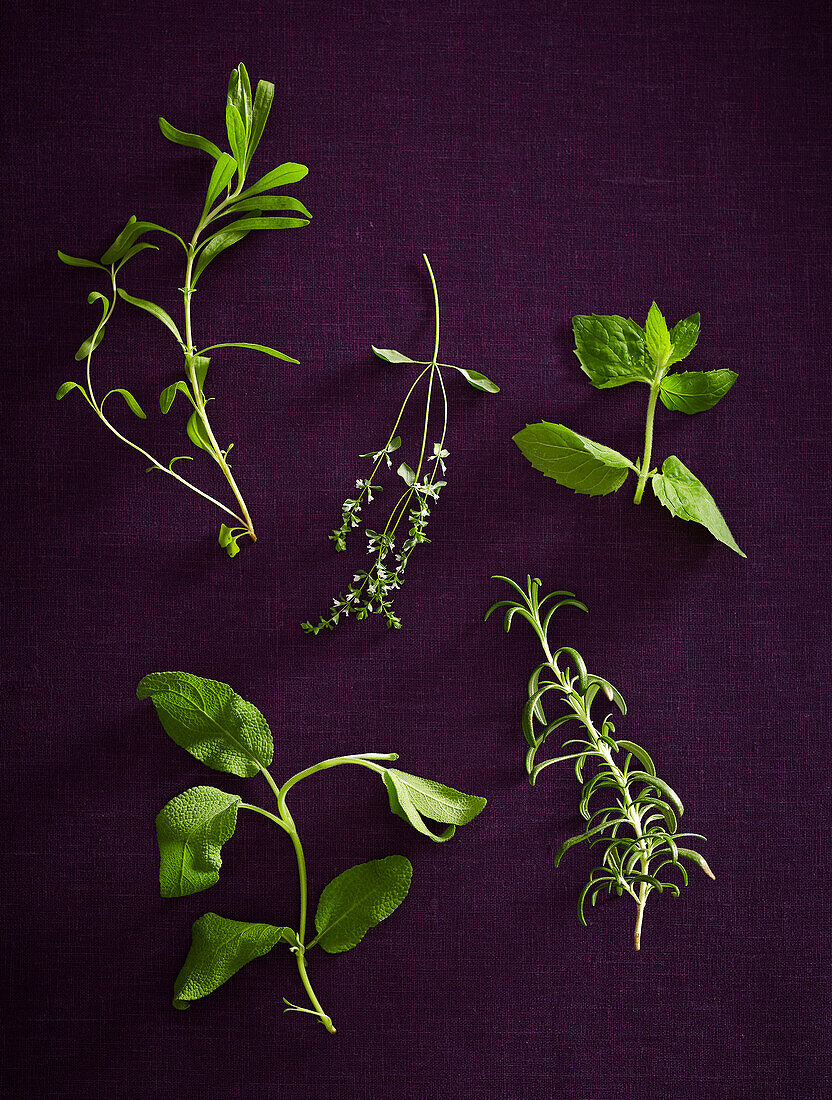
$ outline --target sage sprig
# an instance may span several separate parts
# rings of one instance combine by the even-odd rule
[[[422,368],[408,390],[385,442],[360,456],[373,463],[369,476],[356,478],[355,487],[359,492],[343,501],[340,525],[328,535],[338,552],[346,550],[348,535],[361,524],[362,509],[383,488],[375,480],[384,468],[392,469],[392,455],[402,447],[402,438],[397,433],[406,408],[420,383],[424,382],[426,393],[420,447],[415,467],[402,461],[395,472],[405,485],[382,531],[366,528],[367,552],[372,560],[369,568],[356,570],[347,591],[335,597],[326,617],[302,623],[303,631],[317,635],[323,629],[333,630],[342,618],[366,619],[372,614],[383,615],[389,628],[399,629],[402,623],[393,606],[393,594],[402,587],[406,568],[415,547],[431,542],[426,533],[432,505],[446,485],[448,405],[443,369],[456,371],[474,388],[482,392],[498,393],[499,387],[478,371],[438,362],[440,327],[439,297],[435,277],[427,256],[423,254],[433,292],[435,329],[433,355],[430,361],[417,361],[395,350],[372,346],[374,354],[390,364],[418,365]],[[437,389],[441,394],[442,430],[431,437],[430,428]],[[396,535],[403,523],[407,525],[407,535],[397,544]]]
[[[296,927],[232,920],[208,911],[194,923],[191,948],[174,985],[174,1006],[183,1009],[215,990],[246,964],[282,942],[293,955],[311,1008],[302,1007],[284,998],[285,1010],[312,1014],[331,1034],[336,1030],[312,986],[307,968],[308,954],[315,945],[332,954],[350,950],[362,940],[366,932],[395,911],[408,893],[413,868],[406,857],[393,855],[352,866],[334,878],[321,892],[314,917],[314,935],[308,928],[309,905],[306,860],[297,825],[287,805],[288,795],[297,784],[323,771],[343,765],[356,765],[373,773],[384,783],[391,811],[432,841],[445,842],[483,810],[486,800],[387,766],[398,758],[396,753],[361,753],[328,758],[298,772],[279,786],[270,773],[274,752],[272,734],[260,710],[222,683],[178,671],[146,675],[137,686],[139,699],[151,698],[165,731],[174,742],[210,768],[242,777],[262,776],[276,799],[276,814],[212,786],[194,786],[170,800],[155,819],[160,856],[159,880],[162,897],[180,897],[206,890],[219,880],[223,847],[234,835],[239,811],[250,811],[268,819],[291,840],[297,864],[299,887],[299,914]],[[448,826],[438,833],[428,821]]]
[[[201,150],[215,161],[198,224],[189,240],[156,223],[131,218],[98,261],[57,253],[65,265],[103,270],[109,278],[105,294],[95,290],[87,297],[90,305],[100,304],[101,316],[91,336],[79,347],[74,359],[87,363],[84,382],[66,381],[57,391],[57,400],[77,389],[106,428],[151,463],[146,472],[161,471],[221,510],[230,519],[220,527],[219,543],[232,558],[239,552],[238,540],[245,536],[257,541],[252,520],[227,458],[233,443],[221,448],[208,417],[205,385],[210,359],[207,353],[230,347],[246,348],[296,365],[299,361],[263,343],[232,341],[198,348],[194,337],[191,301],[202,273],[221,254],[255,230],[297,228],[308,225],[311,215],[300,200],[281,194],[265,194],[306,177],[308,168],[289,161],[266,173],[255,184],[245,187],[250,164],[264,131],[274,96],[274,84],[260,80],[254,97],[246,67],[241,63],[231,74],[225,108],[226,129],[231,153],[224,152],[207,138],[178,130],[162,118],[158,119],[163,135],[174,144]],[[182,377],[164,388],[160,396],[160,410],[167,415],[180,392],[191,409],[185,428],[190,442],[217,463],[234,497],[234,507],[221,502],[182,476],[173,464],[193,457],[179,454],[167,462],[159,460],[116,428],[105,413],[104,404],[111,395],[119,393],[135,416],[146,420],[146,415],[133,394],[125,387],[115,387],[98,399],[91,380],[91,358],[102,341],[119,299],[151,314],[166,328],[183,356]],[[179,242],[185,254],[182,330],[163,307],[127,292],[117,281],[124,266],[143,251],[157,247],[140,239],[150,232],[161,232]],[[301,217],[273,215],[274,211],[293,212]]]
[[[548,640],[549,623],[556,610],[567,606],[588,609],[568,591],[556,591],[539,598],[540,579],[527,577],[526,592],[508,577],[496,576],[516,589],[520,597],[496,602],[485,615],[486,621],[497,608],[506,608],[504,626],[507,633],[516,614],[528,621],[541,643],[546,659],[534,669],[528,684],[528,700],[523,709],[522,726],[528,747],[524,766],[531,786],[550,764],[573,760],[576,778],[582,787],[579,811],[586,824],[584,831],[564,841],[555,858],[556,868],[568,849],[584,842],[603,851],[600,864],[593,868],[578,900],[579,921],[586,927],[585,904],[588,898],[593,907],[600,893],[631,896],[637,907],[633,946],[639,951],[646,902],[653,891],[678,897],[680,887],[667,876],[676,871],[684,886],[689,882],[683,860],[696,864],[711,880],[715,877],[701,853],[680,844],[679,840],[705,840],[701,834],[679,832],[678,822],[684,807],[676,792],[658,775],[650,754],[634,742],[617,737],[611,714],[598,721],[592,716],[592,704],[601,693],[626,715],[626,704],[617,689],[604,678],[589,673],[579,652],[567,645],[553,651]],[[578,722],[581,732],[561,744],[564,754],[537,761],[537,754],[552,733],[569,722]],[[553,696],[567,711],[550,721],[544,708]]]
[[[654,419],[658,399],[670,410],[693,414],[712,408],[731,389],[738,375],[726,369],[669,373],[671,367],[686,358],[697,344],[700,327],[699,313],[677,323],[671,331],[655,302],[651,306],[644,328],[622,316],[575,316],[572,321],[578,359],[591,384],[601,390],[640,381],[650,388],[642,457],[634,462],[618,451],[595,442],[562,425],[543,421],[527,426],[512,438],[531,465],[558,483],[586,495],[603,495],[619,490],[632,470],[637,476],[634,503],[640,504],[648,480],[657,499],[675,516],[704,525],[714,537],[745,558],[706,486],[673,454],[664,460],[661,471],[651,467]]]

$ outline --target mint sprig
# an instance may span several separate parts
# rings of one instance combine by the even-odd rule
[[[198,350],[193,331],[191,301],[201,274],[220,254],[255,230],[305,227],[312,216],[299,200],[283,195],[262,195],[266,191],[304,179],[308,168],[290,161],[267,173],[258,182],[244,190],[251,159],[262,137],[274,97],[274,85],[260,80],[253,98],[247,70],[242,63],[232,71],[226,101],[226,128],[231,155],[204,137],[179,130],[162,118],[158,120],[163,135],[172,143],[206,152],[214,162],[201,215],[190,240],[158,224],[131,217],[98,262],[57,252],[60,260],[69,266],[102,269],[109,277],[108,293],[92,292],[87,299],[90,304],[101,303],[102,315],[91,336],[83,342],[74,358],[86,362],[85,382],[66,381],[56,392],[59,401],[71,390],[79,390],[99,420],[119,439],[150,462],[147,472],[163,472],[225,513],[234,522],[221,525],[219,543],[232,558],[239,552],[239,540],[244,537],[257,541],[252,520],[227,458],[233,444],[221,448],[208,417],[205,383],[210,360],[207,352],[232,347],[248,349],[297,365],[297,360],[267,345],[241,341],[217,343]],[[185,430],[193,446],[206,453],[219,468],[233,495],[234,506],[225,504],[183,477],[173,464],[191,455],[178,455],[168,461],[160,461],[114,426],[103,409],[106,399],[117,392],[137,418],[147,418],[130,390],[117,386],[98,400],[91,379],[91,358],[102,341],[119,298],[153,316],[169,331],[183,357],[183,377],[165,388],[160,397],[161,413],[168,414],[179,392],[191,408]],[[160,232],[178,241],[185,253],[182,327],[160,305],[129,293],[116,282],[122,269],[136,254],[157,247],[139,239],[149,232]],[[281,215],[262,217],[264,211],[282,211]]]
[[[300,903],[297,927],[236,921],[208,911],[193,924],[191,948],[174,985],[174,1007],[184,1009],[215,990],[245,965],[285,943],[297,962],[300,979],[312,1007],[307,1009],[284,999],[285,1010],[312,1014],[332,1034],[336,1030],[312,987],[307,968],[307,953],[316,945],[332,955],[355,948],[369,930],[393,913],[408,893],[412,871],[409,860],[398,854],[355,865],[338,875],[321,892],[314,920],[316,935],[308,937],[308,894],[306,860],[297,826],[286,802],[293,786],[322,771],[346,764],[358,765],[378,775],[387,790],[391,810],[424,836],[444,842],[481,812],[487,800],[383,765],[397,759],[397,754],[364,753],[328,758],[294,775],[278,787],[269,770],[275,750],[271,731],[259,710],[221,682],[179,672],[150,673],[138,684],[137,697],[152,700],[165,731],[175,742],[208,767],[240,777],[262,776],[276,799],[276,814],[212,786],[193,787],[171,799],[156,817],[160,861],[159,880],[162,897],[182,897],[206,890],[219,881],[223,848],[235,835],[240,811],[249,811],[265,817],[290,838],[297,861]],[[426,819],[449,826],[438,836],[428,825]]]
[[[650,386],[642,457],[634,462],[611,448],[598,444],[562,425],[544,421],[528,425],[513,437],[517,446],[534,467],[563,486],[587,495],[604,495],[621,489],[631,469],[637,476],[634,502],[639,505],[649,479],[656,497],[675,516],[702,524],[720,541],[745,558],[707,488],[673,455],[665,460],[661,472],[651,467],[654,419],[658,399],[670,410],[693,414],[713,408],[732,387],[738,375],[727,369],[670,373],[672,367],[687,358],[697,343],[700,325],[698,313],[677,323],[671,331],[654,301],[643,329],[631,319],[615,315],[575,316],[572,322],[576,345],[575,353],[592,385],[601,390],[639,382]]]

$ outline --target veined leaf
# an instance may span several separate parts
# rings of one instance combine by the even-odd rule
[[[210,786],[198,786],[187,790],[167,803],[155,819],[160,855],[160,889],[163,897],[181,897],[205,890],[217,882],[222,861],[221,850],[223,845],[235,832],[237,810],[241,802],[241,798]]]
[[[481,812],[487,803],[485,798],[465,794],[439,783],[393,769],[386,769],[383,778],[387,789],[392,812],[407,822],[420,833],[436,841],[447,841],[454,835],[456,826],[466,824]],[[423,815],[437,822],[448,824],[449,828],[437,836],[424,822]]]
[[[312,215],[301,201],[283,194],[274,196],[262,195],[256,197],[235,202],[225,210],[223,214],[232,214],[237,212],[273,210],[291,210],[302,213],[306,218],[312,219]]]
[[[397,854],[357,865],[341,873],[325,887],[320,897],[315,918],[317,941],[324,950],[330,953],[340,953],[356,947],[368,930],[393,913],[408,894],[413,869],[408,859]]]
[[[738,377],[735,372],[725,369],[721,370],[682,372],[665,376],[661,381],[660,397],[663,403],[668,409],[692,414],[712,408],[730,389]]]
[[[611,388],[637,381],[651,383],[653,374],[646,352],[645,335],[642,329],[633,321],[617,315],[580,315],[572,318],[572,322],[576,345],[575,352],[585,373],[596,388]]]
[[[164,118],[159,117],[159,126],[164,136],[170,141],[178,145],[200,149],[218,160],[225,155],[214,143],[199,135],[181,131],[171,125]]]
[[[61,261],[69,266],[89,268],[96,268],[106,270],[103,264],[96,261],[71,256],[58,250],[58,256]]]
[[[242,192],[239,198],[244,199],[276,187],[296,182],[304,178],[308,173],[308,167],[292,162],[286,162],[266,174],[253,185]]]
[[[173,334],[180,345],[184,348],[184,343],[177,327],[175,323],[168,313],[161,307],[152,302],[135,297],[131,295],[122,288],[119,288],[118,293],[122,298],[135,306],[144,310],[154,316],[164,324]]]
[[[295,943],[296,938],[292,929],[261,923],[252,923],[227,919],[210,912],[201,917],[193,924],[191,948],[174,985],[174,1007],[187,1010],[191,1002],[207,995],[215,990],[249,962],[266,954],[279,942]]]
[[[397,470],[397,475],[403,479],[408,487],[412,487],[414,485],[416,478],[415,473],[408,463],[401,463]]]
[[[259,351],[268,355],[294,364],[299,366],[299,361],[288,356],[272,348],[258,344],[242,342],[232,342],[213,345],[202,351],[209,351],[225,347],[237,347],[250,349]]]
[[[146,675],[138,685],[137,698],[152,700],[164,729],[174,742],[212,769],[250,778],[272,763],[273,741],[268,725],[258,709],[238,695],[227,684],[181,672],[160,672]]]
[[[677,323],[671,331],[670,336],[673,346],[668,363],[669,367],[687,357],[696,345],[700,329],[700,315],[697,313]]]
[[[665,318],[654,301],[651,305],[645,325],[645,340],[648,351],[656,364],[665,362],[671,350],[671,339]]]
[[[246,163],[246,171],[261,140],[272,105],[274,94],[274,84],[262,80],[258,82],[254,100],[251,131],[249,136]]]
[[[232,152],[236,160],[240,175],[243,176],[245,171],[246,139],[246,128],[239,110],[231,102],[226,105],[226,124],[229,141]]]
[[[477,371],[454,366],[452,368],[460,373],[472,387],[483,392],[494,393],[500,392],[500,388],[483,374]]]
[[[127,390],[123,388],[115,388],[109,391],[101,401],[99,406],[103,408],[104,403],[111,393],[119,393],[124,399],[128,406],[135,415],[142,419],[146,419],[146,415],[133,395]]]
[[[713,498],[706,488],[676,456],[670,456],[663,462],[662,473],[654,476],[652,480],[653,491],[661,503],[676,517],[702,524],[721,542],[743,557],[747,557],[735,541]]]
[[[562,425],[544,422],[528,426],[513,437],[515,443],[534,467],[560,484],[586,495],[604,495],[619,489],[626,479],[628,471],[635,468],[631,461],[615,450],[594,442]]]

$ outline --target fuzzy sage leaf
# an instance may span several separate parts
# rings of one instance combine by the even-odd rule
[[[297,773],[279,787],[267,769],[272,757],[272,737],[259,710],[236,694],[228,685],[181,672],[148,674],[139,684],[137,696],[152,699],[165,731],[178,744],[210,767],[246,777],[260,772],[276,800],[275,813],[211,786],[192,787],[170,801],[156,817],[160,857],[160,890],[164,897],[182,897],[211,887],[218,881],[222,846],[233,836],[240,811],[262,815],[290,838],[297,864],[300,899],[298,927],[235,921],[208,912],[194,924],[191,948],[174,986],[174,1006],[182,1008],[214,991],[245,965],[282,942],[291,950],[312,1008],[304,1008],[284,998],[285,1010],[310,1014],[332,1034],[336,1030],[313,989],[306,966],[306,954],[316,946],[333,955],[355,947],[369,930],[392,913],[408,893],[413,868],[404,856],[394,855],[360,864],[336,876],[320,894],[315,918],[316,936],[307,942],[308,889],[306,860],[297,826],[287,804],[287,796],[299,782],[337,766],[352,765],[371,771],[407,799],[409,823],[433,839],[440,839],[422,827],[422,814],[455,827],[469,823],[485,806],[485,799],[466,795],[447,786],[386,767],[398,754],[369,752],[326,759]]]

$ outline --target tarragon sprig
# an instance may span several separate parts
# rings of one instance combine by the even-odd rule
[[[225,111],[227,132],[231,153],[222,152],[215,144],[202,136],[179,131],[162,118],[158,119],[163,135],[176,144],[204,151],[215,161],[201,215],[189,241],[163,226],[132,217],[98,262],[57,252],[61,261],[71,266],[100,269],[109,275],[107,293],[91,292],[88,303],[101,303],[102,315],[92,335],[82,343],[74,358],[87,364],[85,382],[66,381],[56,393],[59,401],[71,390],[78,389],[98,418],[114,435],[150,462],[148,472],[161,471],[225,512],[231,522],[221,525],[219,542],[231,558],[239,552],[238,540],[244,536],[257,541],[252,520],[227,458],[233,444],[221,448],[208,419],[205,383],[210,361],[207,352],[232,347],[250,349],[297,365],[298,361],[264,344],[238,341],[215,343],[198,350],[193,333],[191,301],[202,273],[215,258],[255,230],[297,228],[308,225],[311,216],[302,202],[286,195],[265,195],[274,188],[296,182],[307,175],[307,167],[289,161],[267,173],[246,189],[245,184],[251,161],[262,137],[274,97],[274,85],[261,80],[253,97],[246,67],[242,63],[231,73]],[[104,411],[105,400],[115,392],[121,395],[132,412],[143,420],[147,417],[131,391],[117,386],[98,400],[91,381],[91,357],[100,344],[119,298],[149,313],[162,323],[183,354],[183,377],[167,386],[160,395],[161,412],[166,415],[180,392],[192,408],[185,430],[192,444],[208,454],[219,467],[233,494],[235,506],[230,508],[183,477],[173,464],[193,456],[181,454],[164,463],[115,427]],[[184,250],[183,331],[163,307],[129,293],[116,282],[122,269],[136,254],[157,247],[139,239],[151,232],[161,232],[176,240]],[[266,211],[293,211],[302,217],[262,216]]]
[[[558,483],[586,495],[603,495],[619,490],[632,470],[638,476],[634,502],[640,504],[648,479],[657,498],[674,516],[704,525],[714,537],[744,557],[713,498],[703,484],[674,454],[665,459],[661,471],[651,467],[654,418],[658,399],[669,409],[692,414],[712,408],[732,387],[738,375],[727,369],[670,373],[671,368],[689,355],[697,343],[700,326],[699,313],[677,323],[671,331],[655,302],[651,306],[644,328],[622,316],[575,316],[572,321],[576,344],[575,353],[592,385],[601,390],[640,381],[650,388],[642,458],[634,462],[619,452],[579,434],[563,425],[544,421],[528,425],[512,438],[531,465]]]
[[[163,897],[180,897],[203,891],[218,882],[222,848],[235,832],[238,810],[250,811],[266,818],[289,838],[295,853],[299,884],[299,914],[296,927],[233,920],[208,912],[194,922],[192,946],[174,985],[174,1007],[184,1009],[215,990],[246,964],[283,942],[293,955],[311,1008],[304,1008],[284,998],[285,1010],[312,1014],[330,1033],[336,1032],[331,1018],[323,1009],[308,976],[308,953],[317,945],[328,953],[341,953],[357,946],[368,930],[392,913],[408,893],[413,868],[406,857],[393,855],[359,864],[337,875],[321,892],[314,919],[315,935],[307,928],[309,905],[306,860],[297,825],[287,805],[288,794],[300,781],[341,765],[356,765],[376,775],[385,786],[391,811],[433,842],[445,842],[483,810],[486,800],[387,766],[398,758],[396,753],[362,753],[332,757],[304,769],[278,786],[269,770],[275,750],[270,729],[259,710],[222,683],[178,671],[146,675],[137,686],[139,699],[151,698],[164,729],[174,742],[210,768],[242,777],[262,776],[276,799],[276,813],[244,801],[241,797],[210,786],[191,787],[168,802],[155,819],[160,853],[160,888]],[[448,826],[436,833],[429,820]]]
[[[406,408],[419,383],[426,379],[426,395],[419,455],[415,468],[402,461],[396,472],[405,485],[382,532],[366,527],[367,551],[372,560],[370,568],[356,570],[346,592],[335,597],[326,617],[302,623],[303,631],[317,635],[323,629],[333,630],[342,618],[352,615],[359,620],[367,619],[371,614],[383,615],[389,628],[400,629],[401,621],[393,607],[393,594],[401,587],[410,557],[416,546],[431,542],[426,533],[432,505],[446,484],[445,477],[449,452],[445,447],[448,423],[448,401],[442,369],[455,370],[475,389],[489,393],[499,393],[499,387],[478,371],[438,362],[440,326],[439,300],[435,277],[427,256],[422,254],[430,279],[434,301],[435,335],[432,360],[416,361],[392,349],[372,347],[373,353],[388,363],[418,365],[423,368],[409,388],[393,425],[383,445],[360,456],[374,463],[369,476],[357,479],[354,485],[359,492],[342,503],[341,524],[328,535],[338,551],[344,551],[350,532],[360,526],[362,509],[383,488],[375,479],[384,466],[392,470],[392,456],[403,444],[397,432]],[[442,394],[442,425],[438,440],[428,448],[432,408],[437,387]],[[408,534],[400,543],[396,542],[397,531],[406,521]]]
[[[589,673],[579,652],[567,645],[552,651],[548,638],[549,623],[555,611],[566,606],[588,609],[569,592],[560,590],[539,598],[540,579],[528,577],[525,593],[511,578],[496,576],[515,588],[520,597],[497,602],[486,612],[486,620],[497,608],[506,608],[504,624],[507,633],[516,614],[527,620],[539,639],[546,659],[533,671],[528,684],[528,700],[523,709],[522,726],[528,746],[524,765],[529,782],[533,787],[540,773],[552,764],[571,760],[582,789],[579,811],[586,823],[585,831],[564,841],[555,858],[555,867],[570,848],[583,842],[603,849],[601,863],[593,869],[578,899],[579,921],[586,926],[585,903],[588,897],[593,907],[600,893],[631,896],[637,907],[634,941],[636,951],[640,949],[643,918],[648,898],[653,891],[679,896],[679,886],[666,876],[674,869],[687,886],[687,872],[681,860],[693,861],[711,880],[715,877],[702,854],[678,843],[684,839],[706,839],[700,834],[678,832],[678,822],[684,807],[676,792],[658,774],[649,752],[631,741],[618,737],[609,714],[599,724],[592,714],[593,703],[600,693],[626,714],[626,705],[618,690],[604,678]],[[537,762],[537,754],[551,734],[568,722],[578,722],[581,732],[561,744],[566,753]],[[567,712],[549,721],[545,711],[553,692]]]

